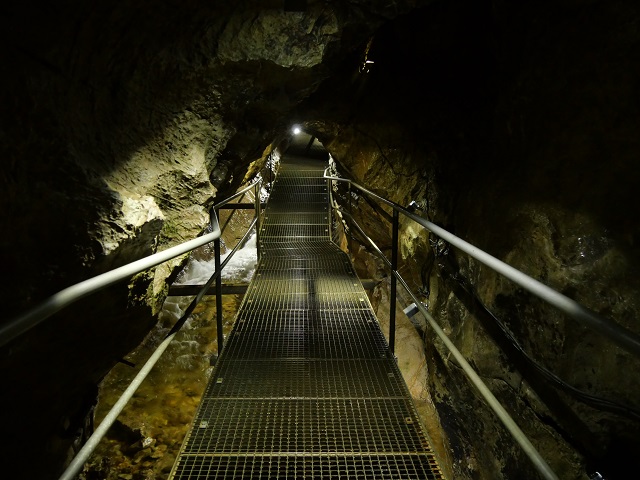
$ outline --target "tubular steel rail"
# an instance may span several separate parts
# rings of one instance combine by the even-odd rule
[[[191,302],[181,317],[174,325],[165,338],[152,354],[140,371],[89,438],[71,462],[59,480],[73,480],[81,469],[126,405],[160,358],[166,349],[188,319],[203,297],[208,291],[214,281],[218,281],[221,277],[222,270],[249,236],[257,222],[254,220],[243,237],[213,274]],[[218,352],[222,349],[223,337],[220,314],[217,324]],[[219,242],[219,238],[214,241]]]
[[[349,212],[351,208],[351,186],[373,199],[385,204],[393,209],[393,233],[395,240],[393,251],[397,256],[398,213],[403,214],[437,236],[520,286],[590,328],[604,335],[622,348],[636,356],[640,356],[640,336],[612,321],[603,317],[570,298],[556,291],[539,281],[531,277],[433,223],[409,211],[403,207],[368,190],[349,179],[327,176],[328,167],[323,175],[328,183],[335,181],[348,183],[349,189]],[[391,265],[394,272],[397,268],[397,258],[396,263]],[[338,208],[343,213],[349,214]]]
[[[221,231],[215,211],[252,189],[256,189],[256,196],[259,198],[259,189],[261,185],[261,180],[248,186],[212,207],[210,218],[210,224],[211,232],[191,240],[96,276],[68,287],[53,295],[37,306],[10,320],[0,326],[0,347],[5,345],[69,305],[91,294],[123,280],[130,278],[134,275],[172,259],[213,241],[219,240]],[[254,205],[259,215],[259,199]]]
[[[219,286],[222,269],[231,259],[233,255],[249,236],[254,226],[259,225],[261,179],[220,202],[212,207],[210,217],[211,232],[194,239],[71,286],[55,294],[36,307],[0,326],[0,347],[7,344],[65,307],[89,295],[134,275],[213,241],[217,255],[215,272],[198,293],[186,310],[148,360],[134,379],[60,477],[60,480],[73,480],[103,437],[154,366],[215,280]],[[254,207],[256,211],[256,217],[242,239],[230,253],[222,264],[220,264],[220,240],[221,232],[216,211],[251,189],[255,189],[256,201]],[[218,322],[218,348],[222,349],[222,329],[221,318]]]
[[[634,355],[640,355],[640,338],[632,332],[611,321],[604,318],[569,298],[474,246],[427,220],[418,216],[399,205],[378,195],[348,179],[329,176],[326,168],[323,176],[327,182],[327,187],[332,193],[334,181],[348,183],[348,205],[347,210],[340,208],[331,196],[331,207],[341,213],[358,231],[391,270],[391,299],[389,340],[393,349],[395,325],[396,284],[398,280],[414,301],[416,306],[441,340],[458,362],[470,381],[477,389],[490,407],[530,459],[543,478],[552,480],[558,478],[549,466],[522,431],[469,364],[398,272],[397,254],[398,246],[399,213],[404,215],[451,244],[577,320],[605,335],[611,340]],[[366,234],[351,215],[351,190],[352,186],[366,195],[393,208],[393,216],[383,215],[392,223],[392,257],[390,261]]]
[[[261,254],[255,274],[241,305],[232,330],[215,368],[170,476],[174,480],[261,478],[311,478],[442,479],[442,475],[405,383],[349,259],[331,240],[328,194],[323,174],[326,162],[287,156],[282,160],[265,213],[259,241]]]
[[[1,347],[76,300],[214,240],[215,272],[60,478],[72,480],[201,299],[216,281],[217,311],[221,313],[221,271],[256,225],[259,264],[239,311],[227,345],[223,343],[221,315],[217,320],[220,356],[193,423],[171,473],[170,479],[243,478],[443,478],[437,460],[394,358],[395,308],[391,305],[389,343],[384,338],[367,297],[346,254],[331,241],[331,206],[347,217],[391,269],[391,297],[395,304],[396,282],[400,282],[445,345],[544,478],[558,478],[397,272],[399,214],[405,215],[454,246],[606,336],[637,356],[640,352],[640,338],[421,217],[347,179],[327,176],[326,162],[289,156],[284,158],[265,212],[264,225],[260,225],[260,181],[211,207],[211,233],[64,289],[38,306],[0,327]],[[351,217],[351,186],[392,208],[392,259],[387,258]],[[244,237],[224,262],[220,263],[220,230],[216,211],[254,187],[256,218]],[[336,206],[331,195],[334,180],[349,183],[349,212]]]

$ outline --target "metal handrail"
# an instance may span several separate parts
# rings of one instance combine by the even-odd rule
[[[250,190],[258,185],[261,185],[262,181],[263,180],[259,179],[250,184],[246,187],[240,190],[233,195],[213,205],[211,209],[218,209],[225,205],[226,205],[236,198],[244,194]]]
[[[635,355],[640,357],[640,336],[610,320],[603,317],[572,299],[554,290],[550,287],[531,277],[433,223],[409,211],[394,202],[384,198],[348,179],[328,176],[326,168],[324,178],[330,181],[336,181],[345,182],[406,216],[449,243],[520,286],[550,304],[587,326],[604,335],[622,348]]]
[[[396,255],[398,232],[398,210],[394,210],[392,221],[394,230],[392,243],[393,245],[392,258],[390,262],[372,239],[366,234],[350,213],[345,211],[339,207],[330,193],[331,206],[349,219],[358,231],[390,269],[392,274],[391,280],[392,296],[390,311],[389,344],[392,352],[395,335],[395,282],[398,280],[413,300],[418,309],[423,315],[438,336],[457,361],[471,382],[476,388],[502,423],[532,462],[540,474],[547,480],[558,480],[558,477],[530,441],[471,366],[417,297],[397,270],[397,253]],[[329,181],[338,179],[334,177],[327,177],[325,172],[325,178]],[[356,183],[349,181],[351,185]]]
[[[217,209],[252,188],[258,191],[261,185],[261,180],[253,183],[241,191],[217,204],[211,208],[211,217],[218,235],[214,239],[216,250],[216,267],[214,272],[189,305],[181,317],[174,325],[165,338],[156,349],[124,392],[67,467],[58,480],[73,480],[77,475],[124,408],[155,365],[171,342],[193,312],[214,281],[219,285],[223,269],[241,246],[245,243],[251,232],[258,222],[259,209],[256,210],[256,216],[241,239],[228,255],[224,262],[220,263],[220,230],[216,213]],[[217,309],[218,317],[217,327],[218,345],[218,355],[223,347],[223,337],[221,317],[221,308],[219,304]],[[218,299],[222,296],[217,292]]]
[[[401,275],[392,267],[391,263],[374,242],[367,235],[353,218],[353,216],[338,207],[337,209],[351,220],[361,234],[392,271],[393,279],[397,279],[411,297],[422,314],[427,320],[437,335],[454,357],[471,382],[478,390],[489,406],[529,458],[543,478],[550,480],[558,480],[558,476],[553,471],[549,465],[509,414],[476,372],[467,361],[433,317],[414,293]],[[389,338],[391,343],[391,331]],[[395,311],[393,305],[391,309]]]
[[[220,229],[216,218],[212,215],[212,223],[214,227],[214,231],[165,250],[78,283],[64,289],[53,295],[37,306],[0,326],[0,348],[16,338],[67,306],[91,294],[157,265],[202,246],[220,237]]]
[[[442,341],[457,361],[471,382],[476,388],[496,415],[532,462],[540,474],[547,480],[558,480],[557,476],[520,428],[471,366],[417,297],[412,291],[404,279],[397,271],[375,243],[362,229],[351,215],[338,207],[333,206],[339,211],[350,219],[360,233],[392,271],[393,279],[397,279],[412,298],[419,310],[427,320],[437,335]],[[395,306],[391,305],[390,312],[395,310]],[[390,328],[390,344],[392,337]]]
[[[219,281],[223,269],[237,251],[246,241],[257,222],[255,217],[246,233],[216,270],[202,287],[200,291],[191,302],[181,317],[174,325],[165,338],[156,349],[124,392],[91,435],[60,477],[59,480],[73,480],[79,472],[129,401],[160,358],[168,346],[193,312],[214,281]],[[218,356],[223,346],[223,340],[222,327],[218,324]]]
[[[251,184],[233,195],[213,206],[210,213],[210,224],[212,232],[206,234],[163,251],[151,255],[73,285],[62,290],[53,295],[35,307],[0,325],[0,348],[67,306],[91,294],[157,265],[179,256],[220,238],[221,232],[217,217],[214,211],[257,185],[260,181]]]
[[[390,324],[389,341],[392,352],[395,326],[395,281],[399,281],[411,297],[419,310],[441,340],[457,361],[471,382],[476,388],[496,415],[545,479],[553,480],[558,478],[551,468],[457,348],[397,271],[398,214],[401,213],[456,247],[572,317],[603,334],[629,352],[636,355],[640,355],[640,337],[628,330],[602,317],[578,303],[525,274],[427,220],[384,198],[348,179],[328,176],[329,166],[323,174],[331,188],[331,181],[347,182],[349,199],[348,212],[340,208],[333,198],[329,187],[331,206],[349,219],[361,234],[391,270],[392,304],[390,310]],[[388,259],[373,241],[361,228],[350,213],[351,209],[351,185],[371,197],[393,208],[392,261]]]

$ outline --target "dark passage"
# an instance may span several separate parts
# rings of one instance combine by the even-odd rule
[[[348,258],[330,239],[327,186],[322,177],[326,162],[302,157],[287,156],[282,161],[266,211],[261,236],[261,256],[256,273],[247,293],[171,475],[175,479],[230,478],[405,478],[442,479],[440,470],[411,398],[362,287]]]

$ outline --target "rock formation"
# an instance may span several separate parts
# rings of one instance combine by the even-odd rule
[[[638,209],[633,189],[638,180],[639,7],[630,0],[564,0],[553,3],[402,0],[214,1],[49,2],[28,0],[3,6],[2,153],[0,188],[3,209],[1,255],[6,279],[1,293],[8,319],[66,286],[202,233],[214,198],[233,191],[260,170],[267,154],[294,120],[322,140],[346,175],[402,205],[413,204],[421,214],[638,334]],[[500,277],[404,220],[401,233],[403,271],[454,341],[508,407],[562,478],[585,478],[585,472],[600,470],[617,479],[639,445],[637,359],[533,298]],[[56,478],[75,435],[94,401],[96,384],[151,328],[181,258],[88,299],[45,322],[0,351],[0,363],[5,389],[2,412],[5,465],[23,467],[10,478]],[[398,353],[426,416],[441,424],[452,478],[535,478],[526,459],[488,412],[426,325],[415,328],[405,319],[402,333],[413,354]],[[372,237],[389,250],[389,227],[361,197],[356,201]],[[385,277],[384,269],[353,237],[349,247],[364,276]],[[372,297],[383,317],[389,306],[384,281]],[[531,357],[564,382],[555,384],[526,358]],[[511,333],[507,338],[492,315]]]
[[[435,3],[387,25],[375,35],[369,57],[374,62],[368,74],[352,77],[346,73],[307,103],[309,126],[321,138],[346,176],[428,218],[626,328],[638,334],[637,222],[639,204],[633,197],[640,170],[632,152],[637,151],[638,36],[633,26],[640,11],[627,2],[561,2],[554,10],[496,5],[492,12],[476,2]],[[602,471],[606,478],[624,478],[639,439],[638,375],[621,374],[638,368],[638,359],[597,333],[583,326],[408,221],[401,221],[401,271],[428,304],[429,309],[501,401],[510,407],[521,425],[562,478],[585,478],[585,472]],[[502,427],[498,425],[426,323],[417,332],[425,340],[427,389],[426,403],[432,402],[447,435],[455,478],[537,478]],[[360,195],[353,210],[388,255],[392,237],[389,225]],[[363,276],[384,278],[388,275],[369,251],[369,259],[358,262]],[[385,287],[375,294],[384,317],[389,308]],[[332,110],[324,107],[327,96],[343,95],[344,102]],[[350,242],[355,255],[366,250],[357,238]]]

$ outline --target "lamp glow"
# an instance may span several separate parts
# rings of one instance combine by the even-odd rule
[[[300,134],[302,130],[301,129],[300,127],[296,125],[292,129],[293,134],[296,135]]]

